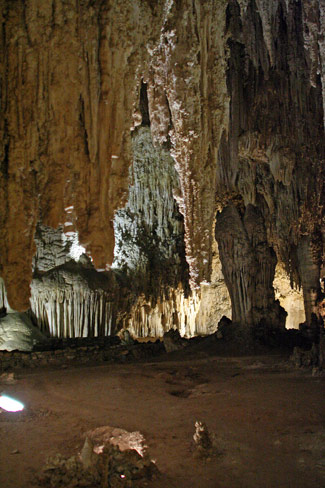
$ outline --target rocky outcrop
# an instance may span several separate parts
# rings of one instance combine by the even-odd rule
[[[97,268],[105,268],[112,260],[114,244],[112,221],[115,210],[122,204],[127,189],[127,169],[130,159],[130,128],[139,122],[138,102],[141,76],[148,83],[149,112],[155,141],[170,140],[180,179],[179,205],[184,218],[186,247],[192,282],[199,283],[209,271],[212,229],[216,154],[222,127],[226,125],[227,101],[223,36],[226,1],[216,5],[211,0],[203,4],[186,1],[180,8],[176,2],[159,2],[154,8],[147,2],[133,1],[80,2],[77,8],[74,2],[41,2],[35,0],[13,3],[2,0],[2,53],[3,79],[2,101],[5,111],[2,123],[2,158],[1,185],[7,194],[2,203],[1,273],[6,282],[9,296],[14,308],[27,308],[32,257],[35,251],[33,237],[38,220],[54,228],[67,221],[66,210],[73,207],[73,218],[82,244],[87,246]],[[206,169],[203,173],[199,168],[202,162]],[[207,68],[215,75],[207,76]]]
[[[154,138],[160,142],[170,139],[171,151],[180,179],[180,191],[176,198],[184,218],[186,254],[189,267],[191,288],[198,288],[201,282],[210,278],[211,270],[211,248],[213,240],[212,229],[215,211],[216,170],[219,144],[223,129],[227,130],[229,109],[229,101],[226,83],[226,45],[225,26],[227,2],[223,0],[216,2],[210,0],[202,2],[185,1],[180,3],[166,1],[160,39],[150,52],[148,91],[150,119]]]
[[[60,230],[86,248],[96,270],[108,269],[114,258],[114,232],[116,236],[115,257],[118,292],[123,304],[119,321],[132,321],[141,309],[148,317],[158,305],[165,310],[157,320],[170,325],[181,312],[170,299],[182,285],[180,300],[188,300],[195,309],[192,330],[204,329],[212,317],[202,304],[224,302],[213,276],[219,273],[214,268],[215,234],[217,239],[226,282],[231,296],[233,320],[253,324],[268,316],[268,321],[282,323],[272,286],[276,261],[284,267],[292,282],[303,287],[307,323],[317,317],[316,300],[320,293],[319,279],[324,256],[324,131],[325,55],[323,34],[325,8],[323,0],[307,2],[252,0],[190,0],[153,2],[136,0],[73,1],[1,0],[1,59],[0,186],[4,193],[0,201],[0,274],[5,279],[10,304],[19,311],[28,308],[34,256],[34,269],[44,266],[64,266],[66,243],[57,242],[55,253],[40,245],[38,224]],[[143,162],[152,162],[150,170],[143,171]],[[136,305],[145,301],[149,309]],[[206,301],[201,292],[209,290]],[[158,192],[155,198],[145,191]],[[160,326],[161,335],[167,327]]]
[[[181,334],[190,337],[196,334],[205,334],[214,332],[222,315],[231,315],[228,295],[218,261],[218,249],[214,248],[214,275],[210,283],[202,283],[200,290],[190,291],[188,284],[189,280],[189,270],[185,258],[184,233],[184,220],[174,196],[178,194],[180,186],[179,179],[166,144],[165,147],[153,145],[150,128],[142,124],[132,134],[133,162],[129,171],[129,185],[128,200],[124,208],[117,211],[114,219],[115,243],[113,269],[124,291],[125,302],[118,307],[121,311],[117,318],[118,327],[126,328],[136,337],[162,337],[170,328],[177,328]]]
[[[30,300],[31,316],[35,324],[49,336],[66,338],[79,337],[93,337],[109,335],[114,333],[116,324],[116,313],[118,305],[119,296],[117,284],[112,273],[101,273],[95,270],[88,256],[84,253],[85,249],[79,245],[77,233],[67,230],[67,226],[61,226],[55,229],[39,224],[35,235],[36,251],[33,261],[33,279],[31,283],[31,296]]]
[[[23,309],[28,307],[32,257],[35,251],[33,239],[38,220],[54,228],[67,221],[67,209],[73,208],[73,215],[81,242],[88,245],[97,268],[104,268],[112,259],[114,245],[112,221],[115,210],[121,203],[126,188],[133,106],[137,99],[138,65],[142,66],[143,44],[159,27],[154,20],[150,8],[142,2],[91,2],[56,1],[45,2],[37,0],[13,2],[3,0],[1,4],[2,107],[5,107],[1,124],[1,186],[6,194],[1,203],[1,275],[5,278],[10,302],[14,308]]]
[[[33,260],[33,273],[39,273],[46,272],[69,262],[74,261],[89,267],[90,260],[85,253],[85,249],[79,244],[78,233],[68,230],[72,224],[71,222],[65,222],[64,226],[60,226],[56,229],[39,224],[37,225],[34,239],[36,246],[36,251]]]

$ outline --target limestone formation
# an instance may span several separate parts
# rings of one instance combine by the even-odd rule
[[[128,432],[122,429],[105,426],[93,430],[88,433],[80,456],[73,456],[69,458],[65,458],[59,454],[49,458],[41,473],[37,478],[37,485],[47,487],[59,486],[68,488],[72,487],[99,488],[103,487],[118,488],[123,487],[146,486],[154,481],[160,474],[155,464],[144,451],[144,438],[140,432]]]
[[[291,286],[290,279],[286,272],[281,266],[277,265],[274,278],[273,285],[275,293],[275,298],[279,300],[280,304],[287,312],[286,327],[289,329],[293,328],[298,329],[300,324],[304,323],[306,319],[305,315],[303,295],[301,288]]]
[[[17,350],[24,351],[32,351],[35,345],[44,344],[46,343],[47,339],[31,321],[30,317],[26,313],[12,312],[0,318],[0,350],[13,351]]]
[[[324,41],[325,9],[324,0],[301,1],[277,0],[158,0],[48,0],[0,0],[0,81],[1,85],[0,150],[0,274],[6,285],[9,305],[20,312],[29,308],[30,291],[34,318],[41,325],[56,314],[56,330],[69,335],[104,333],[123,326],[140,335],[161,335],[174,326],[184,335],[213,332],[222,315],[229,315],[228,291],[231,299],[233,322],[254,326],[263,321],[282,327],[285,319],[272,288],[276,263],[280,264],[294,285],[303,289],[306,323],[321,322],[317,304],[320,298],[320,279],[324,272],[324,168],[325,46]],[[81,314],[91,316],[87,333],[79,323]],[[94,270],[109,270],[113,261],[113,269],[100,281]],[[222,282],[218,248],[228,293]],[[48,243],[39,235],[47,228]],[[84,277],[88,273],[99,288]]]
[[[180,282],[185,289],[188,278],[187,265],[185,259],[183,219],[173,195],[179,188],[179,180],[174,166],[174,162],[167,149],[153,146],[151,135],[149,127],[139,127],[133,133],[132,139],[133,155],[133,163],[130,169],[129,180],[130,184],[127,203],[124,207],[116,212],[114,220],[115,242],[113,269],[126,276],[136,287],[141,286],[141,291],[148,295],[154,295],[161,288],[168,286],[177,287]]]
[[[31,303],[32,317],[41,330],[55,337],[89,337],[110,335],[114,331],[116,310],[113,293],[114,287],[112,280],[93,269],[81,268],[72,264],[65,266],[34,277],[31,286]]]
[[[243,213],[250,204],[258,208],[265,226],[268,245],[275,251],[278,261],[284,264],[293,281],[303,285],[307,321],[310,322],[316,297],[319,292],[319,274],[324,251],[324,134],[322,101],[322,83],[320,75],[324,70],[322,66],[323,46],[316,25],[320,23],[324,8],[323,2],[295,2],[249,2],[229,2],[227,20],[230,54],[229,60],[228,83],[231,98],[229,130],[221,144],[219,164],[220,180],[220,191],[225,194],[221,201],[222,208],[226,202],[237,205]],[[228,232],[225,224],[223,232]]]
[[[209,432],[207,427],[205,423],[200,421],[196,421],[195,424],[195,432],[193,436],[193,439],[195,444],[197,448],[198,449],[202,451],[211,449],[212,445]]]
[[[249,204],[242,216],[235,206],[227,206],[217,218],[216,229],[216,238],[219,243],[221,263],[223,271],[232,302],[233,321],[241,324],[256,325],[263,319],[275,325],[284,326],[286,313],[275,300],[273,282],[275,271],[276,259],[274,251],[268,245],[262,217],[257,208]]]

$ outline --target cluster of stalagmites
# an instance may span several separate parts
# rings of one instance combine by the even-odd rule
[[[138,336],[160,335],[174,326],[184,335],[213,332],[222,316],[232,314],[233,322],[250,327],[284,327],[285,314],[275,296],[273,285],[276,263],[280,263],[292,282],[303,288],[306,322],[322,325],[320,276],[324,260],[324,139],[325,47],[323,37],[325,10],[322,0],[308,2],[249,0],[219,0],[145,2],[138,0],[71,1],[1,0],[1,54],[0,186],[3,191],[0,201],[0,274],[4,278],[11,307],[24,311],[31,305],[32,317],[42,330],[57,336],[105,335],[124,327]]]

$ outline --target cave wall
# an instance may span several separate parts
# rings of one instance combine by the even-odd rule
[[[205,330],[218,316],[210,310],[227,301],[227,294],[216,286],[220,266],[214,258],[216,234],[230,297],[238,296],[238,281],[230,279],[232,267],[238,271],[240,254],[247,259],[241,239],[233,239],[234,251],[226,253],[225,241],[234,234],[232,219],[223,219],[222,230],[217,227],[227,208],[234,208],[241,218],[252,208],[256,209],[263,230],[264,268],[261,279],[255,259],[253,277],[250,266],[242,266],[243,283],[255,283],[245,307],[237,314],[237,299],[233,299],[233,314],[237,321],[255,323],[276,305],[272,284],[276,261],[282,264],[293,282],[303,286],[307,322],[311,320],[316,298],[320,294],[319,279],[324,256],[324,138],[325,48],[323,35],[325,12],[324,0],[301,1],[285,0],[166,0],[162,1],[118,0],[50,0],[0,0],[1,55],[0,184],[2,195],[0,202],[0,274],[5,280],[10,305],[17,310],[28,309],[39,224],[57,229],[60,224],[68,234],[76,235],[91,257],[95,270],[109,269],[116,249],[115,265],[120,268],[122,247],[118,233],[115,247],[114,234],[120,216],[129,211],[136,192],[130,184],[128,171],[136,171],[139,150],[148,161],[155,151],[166,152],[166,174],[175,173],[168,189],[174,200],[166,199],[179,214],[175,240],[169,247],[173,276],[147,262],[141,268],[147,279],[139,280],[137,294],[130,296],[121,276],[118,295],[125,307],[118,320],[138,330],[143,326],[142,315],[155,317],[142,327],[147,330],[162,330],[161,321],[184,329],[185,317],[180,323],[177,313],[184,305],[194,311],[188,331]],[[137,237],[143,240],[145,228],[154,236],[151,216],[142,217],[138,206],[134,221],[141,230]],[[153,143],[136,147],[132,140],[140,125],[143,132]],[[169,219],[169,209],[164,209],[160,219]],[[147,105],[140,95],[146,85]]]
[[[322,97],[323,87],[323,48],[321,32],[321,22],[324,6],[321,2],[239,2],[235,2],[229,2],[227,9],[227,27],[230,34],[228,41],[230,52],[227,77],[230,95],[230,110],[229,133],[225,134],[220,149],[218,188],[219,199],[224,191],[222,205],[234,205],[243,215],[251,205],[258,208],[265,226],[268,245],[275,251],[278,261],[284,264],[292,281],[303,286],[307,322],[311,321],[312,314],[315,310],[315,299],[320,293],[319,281],[321,264],[324,259],[324,135]],[[223,226],[223,233],[233,233],[230,223]],[[243,314],[239,321],[246,320]]]
[[[50,1],[34,0],[13,2],[1,0],[2,105],[4,109],[1,121],[1,184],[6,196],[1,202],[1,274],[6,281],[9,299],[15,309],[28,308],[32,258],[35,251],[33,238],[37,222],[56,228],[67,220],[66,209],[73,206],[73,218],[82,243],[92,255],[96,268],[102,269],[112,262],[114,245],[113,222],[114,211],[125,202],[130,151],[130,129],[139,122],[139,90],[141,78],[149,83],[148,97],[153,136],[158,142],[170,138],[180,180],[179,204],[184,217],[186,252],[193,284],[198,284],[209,271],[212,229],[216,152],[222,127],[226,125],[228,100],[226,87],[223,31],[226,2],[183,2],[103,1]],[[207,74],[207,65],[214,72],[213,77]],[[205,169],[199,169],[203,160]]]

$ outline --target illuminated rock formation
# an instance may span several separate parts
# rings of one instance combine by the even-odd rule
[[[272,285],[276,263],[281,263],[293,282],[303,287],[307,323],[312,322],[320,292],[319,280],[324,259],[324,143],[325,51],[324,36],[325,8],[323,0],[294,2],[287,0],[165,0],[161,1],[137,0],[71,1],[1,0],[0,76],[1,80],[0,159],[0,273],[6,284],[10,306],[20,311],[28,308],[34,261],[35,279],[32,286],[32,302],[39,322],[44,322],[45,287],[73,324],[70,284],[72,274],[54,291],[53,283],[61,283],[55,270],[66,265],[65,243],[56,245],[50,252],[38,239],[39,225],[62,230],[70,246],[75,236],[91,257],[96,270],[107,270],[116,256],[106,301],[120,304],[116,322],[143,335],[175,326],[187,334],[213,330],[228,298],[221,281],[215,239],[216,235],[235,322],[254,325],[267,316],[274,325],[283,323]],[[92,289],[74,302],[81,312],[100,290]],[[65,334],[79,334],[81,325],[57,326]],[[140,178],[139,161],[152,162],[152,169]],[[146,192],[150,189],[159,192],[155,201]],[[107,323],[102,331],[110,333],[109,318]],[[120,236],[130,230],[129,240]]]
[[[303,295],[302,290],[296,287],[292,287],[288,275],[282,267],[278,265],[275,272],[275,277],[273,283],[275,293],[275,297],[279,300],[280,304],[287,312],[286,327],[290,329],[291,328],[298,329],[300,324],[304,323],[306,318],[305,315]]]

